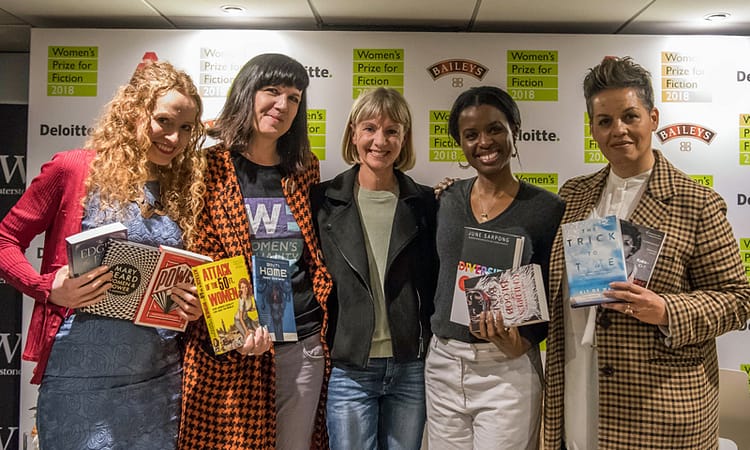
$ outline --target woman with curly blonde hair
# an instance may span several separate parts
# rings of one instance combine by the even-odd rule
[[[37,411],[37,423],[42,448],[174,448],[179,420],[182,370],[177,331],[136,326],[132,322],[84,313],[76,309],[99,302],[111,284],[112,275],[104,265],[75,278],[69,278],[65,238],[80,231],[119,220],[127,226],[129,240],[154,246],[163,245],[181,247],[194,241],[195,220],[203,205],[205,159],[198,149],[204,138],[201,100],[190,76],[165,62],[154,62],[139,68],[110,102],[85,148],[55,154],[0,224],[0,277],[35,300],[23,358],[37,363],[31,383],[40,384]],[[194,286],[183,283],[172,289],[172,298],[179,306],[179,314],[189,321],[202,317]],[[46,232],[41,269],[38,273],[23,255],[34,237]]]

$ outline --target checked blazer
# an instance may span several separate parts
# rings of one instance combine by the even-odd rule
[[[191,322],[185,337],[182,411],[178,449],[233,449],[274,450],[276,445],[275,368],[272,350],[260,356],[243,356],[234,351],[218,356],[213,353],[204,320]],[[197,238],[193,250],[216,259],[244,255],[249,265],[251,258],[250,228],[239,185],[229,151],[220,144],[206,150],[207,160],[205,206],[197,225]],[[304,252],[315,297],[324,312],[321,341],[326,332],[328,316],[326,302],[332,286],[331,278],[323,263],[312,219],[309,200],[309,187],[320,180],[318,160],[311,154],[304,171],[282,178],[283,192],[302,233],[308,251]],[[330,358],[327,346],[323,343],[325,354],[325,375],[311,448],[316,449],[328,449],[328,439],[325,423],[325,403],[327,382],[330,372]]]
[[[599,414],[598,449],[718,449],[718,366],[715,337],[746,324],[750,307],[750,287],[744,273],[736,241],[726,217],[726,205],[723,199],[711,189],[701,186],[671,165],[659,151],[654,150],[655,163],[645,191],[629,220],[666,232],[666,239],[648,288],[665,298],[670,322],[668,339],[658,327],[614,311],[601,309],[595,332],[599,372]],[[552,251],[550,267],[550,324],[547,350],[544,449],[559,450],[564,430],[564,370],[565,360],[563,307],[562,280],[564,273],[564,254],[559,229]],[[560,189],[560,196],[567,202],[562,224],[587,218],[602,194],[610,169],[609,165],[596,173],[571,179]]]

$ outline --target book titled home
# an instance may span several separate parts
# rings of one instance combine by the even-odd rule
[[[107,243],[110,238],[114,239],[127,240],[127,228],[121,222],[115,222],[106,225],[86,230],[70,236],[66,238],[66,245],[69,271],[70,277],[77,277],[101,265],[107,247]]]
[[[134,323],[138,325],[170,329],[180,331],[185,331],[188,321],[178,314],[178,306],[171,297],[172,288],[179,283],[185,283],[194,284],[192,267],[212,261],[210,257],[178,248],[162,245],[159,249],[159,258],[156,265],[134,319]]]
[[[192,271],[207,328],[215,354],[219,355],[240,347],[244,344],[245,338],[235,320],[239,310],[241,280],[249,280],[249,276],[245,258],[242,254],[234,257],[226,258],[192,267]]]
[[[293,295],[289,262],[287,260],[264,257],[252,255],[252,270],[254,294],[255,300],[258,310],[258,316],[261,324],[267,327],[274,342],[297,341],[297,335],[294,311]]]
[[[481,312],[489,312],[496,316],[499,314],[505,327],[514,327],[549,321],[547,302],[541,268],[538,264],[528,264],[516,268],[467,279],[464,284],[470,319],[470,330],[478,332]]]
[[[147,287],[159,257],[159,248],[129,241],[109,239],[105,255],[102,260],[102,264],[108,266],[113,275],[111,281],[112,285],[107,291],[103,300],[92,305],[81,308],[83,312],[127,320],[133,320],[137,309]]]
[[[618,300],[604,297],[603,292],[609,290],[609,283],[616,281],[627,281],[627,275],[623,250],[620,223],[616,216],[612,215],[601,218],[594,218],[561,225],[565,263],[571,307],[582,307],[617,301]]]
[[[524,244],[524,237],[515,234],[499,231],[488,230],[469,227],[465,227],[462,249],[457,267],[450,321],[467,326],[470,323],[464,284],[467,279],[488,274],[495,272],[518,267],[522,261]]]
[[[639,224],[620,219],[621,231],[623,242],[628,280],[639,286],[648,287],[655,266],[666,236],[664,232]]]

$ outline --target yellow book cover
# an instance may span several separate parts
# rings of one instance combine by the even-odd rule
[[[242,346],[245,340],[246,334],[257,328],[257,311],[250,287],[250,279],[247,268],[245,257],[241,255],[195,266],[192,270],[211,342],[216,355],[222,354]],[[256,326],[247,326],[248,321]]]

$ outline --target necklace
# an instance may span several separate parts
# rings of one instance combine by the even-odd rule
[[[492,195],[492,202],[489,208],[485,207],[485,205],[482,201],[481,196],[478,192],[477,195],[477,201],[481,209],[480,218],[480,223],[483,223],[489,220],[489,214],[495,206],[497,200],[501,199],[505,195],[505,191],[501,191],[497,196]]]

